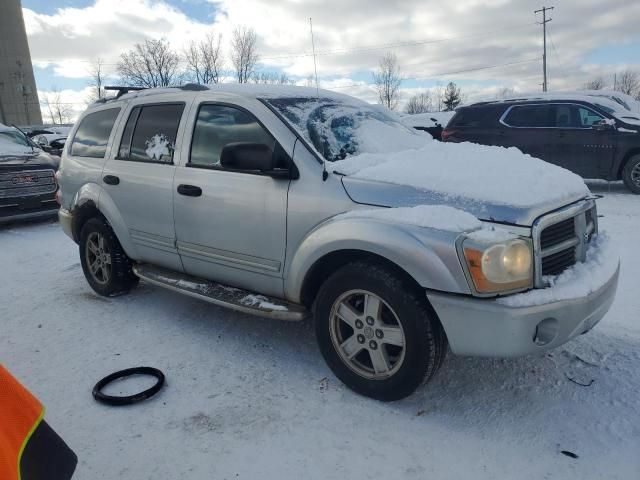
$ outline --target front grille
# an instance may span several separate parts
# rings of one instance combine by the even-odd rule
[[[57,187],[53,170],[24,170],[22,171],[13,171],[0,173],[0,198],[11,198],[46,194],[55,192]]]
[[[578,261],[585,261],[588,244],[591,240],[593,234],[597,233],[597,216],[595,204],[592,200],[585,204],[571,207],[562,212],[543,217],[534,228],[538,233],[537,241],[536,286],[543,288],[546,284],[542,277],[558,275]]]
[[[572,217],[552,225],[543,230],[540,237],[541,247],[543,250],[575,237],[575,219]]]
[[[557,275],[563,272],[567,268],[574,264],[575,264],[575,247],[572,247],[554,254],[547,256],[542,259],[542,275]]]

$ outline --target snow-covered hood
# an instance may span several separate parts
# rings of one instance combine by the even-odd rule
[[[39,166],[51,168],[57,170],[59,166],[59,159],[49,154],[38,149],[34,149],[34,151],[14,152],[4,152],[0,151],[0,170],[7,169],[15,170],[15,167],[26,166]]]
[[[530,226],[537,217],[586,197],[590,192],[580,177],[564,169],[524,154],[514,148],[490,147],[466,143],[458,144],[431,142],[423,148],[390,154],[363,154],[332,163],[330,168],[336,173],[343,173],[342,182],[347,193],[354,202],[365,204],[392,207],[408,207],[426,204],[433,205],[447,205],[466,211],[483,220]]]

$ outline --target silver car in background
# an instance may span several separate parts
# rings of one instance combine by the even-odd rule
[[[615,296],[618,275],[617,264],[598,288],[577,298],[514,306],[502,300],[549,288],[549,278],[586,260],[586,252],[598,232],[595,200],[583,194],[560,203],[541,197],[538,204],[525,208],[465,200],[463,190],[458,197],[407,186],[352,177],[331,168],[331,161],[357,156],[360,146],[353,133],[367,121],[418,136],[378,107],[336,93],[293,87],[222,85],[211,87],[189,86],[128,92],[123,88],[118,97],[93,104],[76,123],[64,150],[60,172],[60,221],[65,232],[77,243],[86,280],[101,296],[130,292],[139,279],[180,293],[251,314],[294,321],[313,315],[320,350],[335,375],[356,392],[382,400],[402,399],[437,372],[449,347],[456,355],[515,356],[545,351],[591,329],[607,312]],[[473,233],[480,228],[430,228],[370,214],[391,207],[409,208],[422,205],[453,207],[482,220],[483,229],[495,227],[509,235],[487,239]]]

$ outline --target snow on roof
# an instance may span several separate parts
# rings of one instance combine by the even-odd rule
[[[595,104],[615,117],[627,123],[636,125],[640,125],[640,102],[635,101],[633,98],[618,92],[600,90],[598,91],[565,91],[534,93],[525,93],[516,95],[503,99],[494,101],[493,103],[512,103],[518,101],[534,101],[538,100],[543,101],[553,100],[558,101],[577,101]],[[472,105],[475,105],[487,102],[478,102]]]
[[[198,85],[198,90],[178,87],[155,88],[133,91],[125,94],[117,98],[117,100],[128,100],[135,98],[166,93],[175,93],[179,92],[190,93],[201,93],[206,90],[213,92],[232,94],[244,97],[253,98],[293,98],[297,97],[308,98],[314,98],[318,96],[324,98],[334,99],[343,101],[347,100],[353,104],[357,103],[368,104],[351,96],[327,90],[301,86],[287,85],[248,84],[226,83],[220,83],[209,85]]]

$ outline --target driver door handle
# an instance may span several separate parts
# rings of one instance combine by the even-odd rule
[[[198,197],[202,195],[202,189],[199,187],[192,185],[184,184],[180,184],[177,188],[177,192],[180,194],[185,196]]]
[[[112,185],[118,185],[120,181],[119,177],[112,175],[106,175],[103,177],[103,181],[105,184]]]

